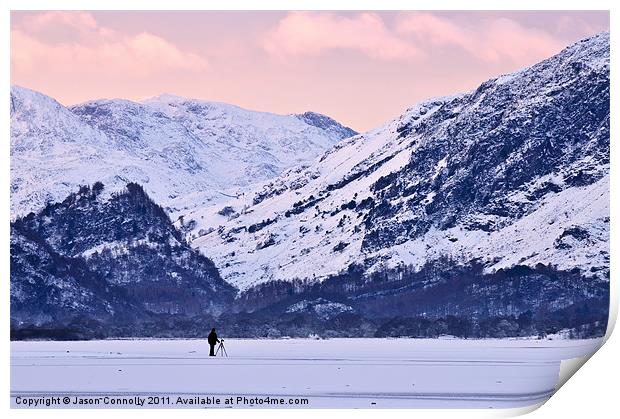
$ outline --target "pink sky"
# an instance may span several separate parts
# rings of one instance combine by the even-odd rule
[[[403,110],[424,99],[470,90],[489,78],[527,66],[556,53],[571,43],[609,28],[609,14],[604,12],[187,12],[106,11],[102,12],[11,12],[11,83],[43,92],[68,105],[98,98],[122,98],[138,100],[164,93],[235,104],[246,108],[285,114],[310,110],[326,114],[359,131],[367,130],[399,115]]]

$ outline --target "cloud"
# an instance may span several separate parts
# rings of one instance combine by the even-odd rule
[[[91,14],[84,12],[46,12],[30,16],[11,29],[11,63],[12,71],[22,74],[30,74],[43,71],[48,72],[84,74],[98,74],[105,70],[105,75],[142,76],[172,70],[184,70],[199,71],[207,68],[207,61],[199,55],[183,51],[172,43],[156,35],[145,32],[131,35],[120,33],[99,25]]]
[[[98,26],[96,21],[90,13],[79,11],[72,12],[62,11],[51,11],[27,16],[20,26],[30,28],[31,31],[35,32],[56,26],[67,26],[81,31],[86,30],[97,30]]]
[[[404,13],[399,18],[396,29],[399,34],[410,36],[414,42],[436,47],[449,46],[458,47],[474,57],[489,62],[499,62],[507,60],[518,63],[531,62],[545,58],[557,52],[563,47],[564,43],[548,33],[538,29],[525,27],[513,20],[502,17],[492,17],[477,21],[475,26],[460,24],[458,25],[449,19],[428,13]]]
[[[377,13],[340,14],[323,12],[290,12],[260,39],[261,47],[272,55],[280,57],[308,55],[315,56],[330,50],[356,50],[372,58],[385,60],[414,59],[428,56],[439,48],[454,47],[461,49],[474,58],[490,63],[509,62],[520,64],[533,62],[547,57],[559,51],[566,43],[546,31],[525,26],[514,20],[505,17],[491,16],[477,20],[475,25],[462,21],[456,21],[438,14],[423,12],[404,12],[399,14],[393,27],[389,27]]]
[[[422,52],[412,44],[400,38],[388,28],[377,14],[371,13],[362,13],[351,16],[341,16],[331,13],[309,12],[290,12],[278,22],[277,26],[267,33],[261,40],[262,47],[269,53],[275,56],[282,57],[300,55],[307,55],[314,56],[328,50],[353,50],[358,51],[370,57],[385,60],[407,59],[416,57]]]

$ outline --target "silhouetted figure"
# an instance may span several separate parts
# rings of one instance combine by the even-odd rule
[[[215,345],[220,342],[217,336],[215,328],[213,328],[207,338],[207,340],[210,346],[210,351],[209,356],[215,356],[214,349],[215,351]]]

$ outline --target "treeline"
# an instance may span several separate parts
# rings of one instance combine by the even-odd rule
[[[357,313],[346,312],[325,320],[312,313],[285,313],[276,317],[260,313],[248,313],[226,314],[216,317],[206,315],[190,317],[182,315],[152,315],[149,319],[135,320],[123,319],[117,322],[102,322],[82,316],[64,324],[30,325],[11,325],[11,340],[43,339],[60,340],[77,340],[144,337],[153,338],[206,338],[211,328],[216,327],[220,336],[234,338],[306,338],[312,336],[327,338],[384,338],[388,337],[435,338],[446,336],[469,339],[493,338],[530,337],[546,338],[550,334],[562,333],[563,337],[577,339],[599,337],[605,334],[608,320],[606,310],[591,302],[565,310],[533,313],[528,311],[519,315],[481,317],[475,318],[450,315],[443,317],[431,318],[422,316],[382,318],[367,318]]]

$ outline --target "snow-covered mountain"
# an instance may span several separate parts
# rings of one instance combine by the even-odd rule
[[[356,133],[326,116],[310,113],[299,115],[278,115],[247,110],[231,105],[164,95],[139,103],[122,100],[98,100],[67,108],[45,95],[20,87],[11,87],[11,218],[42,208],[47,203],[62,200],[78,186],[102,181],[110,191],[123,188],[127,182],[140,182],[156,201],[166,207],[171,214],[183,215],[184,207],[202,205],[236,193],[237,188],[269,179],[294,166],[306,164],[338,141]]]
[[[190,217],[205,220],[201,233],[192,243],[214,259],[224,279],[242,289],[271,281],[300,279],[311,282],[333,277],[354,267],[368,273],[408,266],[418,269],[444,256],[460,262],[481,261],[488,273],[518,265],[534,267],[540,264],[566,271],[577,269],[582,276],[609,279],[609,33],[603,33],[570,46],[557,55],[521,71],[489,80],[472,92],[423,102],[380,128],[340,141],[306,169],[291,170],[253,191],[217,207],[196,212]]]
[[[15,87],[11,96],[12,139],[11,314],[14,336],[65,336],[74,329],[79,337],[128,336],[202,336],[206,324],[217,323],[226,336],[408,336],[435,337],[446,334],[465,337],[543,336],[563,331],[572,337],[603,336],[607,325],[609,301],[609,34],[603,33],[570,46],[557,55],[524,70],[487,81],[473,92],[422,102],[381,127],[357,136],[331,119],[315,114],[281,116],[245,111],[235,107],[166,96],[139,103],[99,100],[67,109],[43,95]],[[38,206],[42,209],[19,217]]]
[[[11,222],[11,320],[18,324],[51,324],[55,327],[84,319],[106,323],[110,326],[126,325],[131,330],[139,330],[141,322],[162,313],[187,316],[220,313],[228,308],[236,292],[233,287],[223,281],[213,263],[188,245],[160,206],[154,203],[139,184],[129,184],[110,199],[104,198],[105,185],[96,182],[92,187],[83,186],[60,202],[48,205],[40,211]]]

